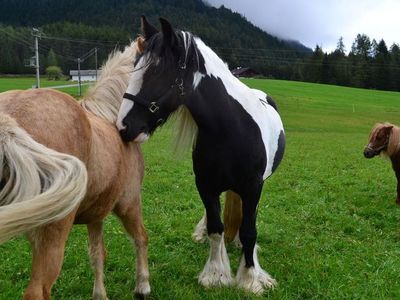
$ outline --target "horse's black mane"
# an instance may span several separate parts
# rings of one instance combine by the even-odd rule
[[[165,47],[162,33],[158,33],[154,35],[148,40],[146,41],[145,50],[140,57],[138,57],[137,61],[143,56],[148,55],[147,66],[157,62],[162,69],[178,65],[180,67],[184,66],[192,71],[204,71],[204,60],[199,51],[196,44],[194,35],[188,32],[177,30],[175,33],[178,40],[177,46],[169,47]],[[185,36],[187,40],[186,42],[187,48],[185,46]]]

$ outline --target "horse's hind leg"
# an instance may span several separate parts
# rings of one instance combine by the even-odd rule
[[[71,213],[68,217],[56,222],[37,229],[29,233],[28,237],[31,243],[33,255],[31,280],[28,287],[25,292],[24,297],[25,300],[50,300],[51,288],[58,276],[63,262],[65,242],[67,238],[73,223],[74,216]]]
[[[266,272],[260,267],[257,256],[257,250],[258,246],[256,244],[257,233],[256,228],[256,209],[261,193],[262,185],[248,190],[248,192],[242,195],[242,199],[243,217],[241,226],[239,230],[239,234],[240,240],[243,246],[243,253],[237,273],[236,280],[238,287],[242,288],[256,294],[262,294],[265,287],[272,288],[277,285],[276,281]]]
[[[106,255],[106,251],[104,246],[103,235],[103,224],[101,221],[96,223],[86,225],[88,229],[89,243],[89,252],[91,264],[93,269],[95,273],[95,280],[93,290],[93,300],[106,300],[107,298],[106,291],[104,285],[104,275],[103,271],[104,267],[104,263]]]
[[[207,220],[206,213],[205,211],[203,216],[196,226],[194,231],[192,235],[192,239],[196,242],[202,243],[206,241],[207,239]]]
[[[148,265],[148,237],[142,220],[140,195],[137,195],[133,201],[121,200],[119,201],[114,209],[115,214],[120,218],[127,232],[133,239],[136,250],[136,277],[135,294],[139,296],[145,296],[150,294],[149,274]]]

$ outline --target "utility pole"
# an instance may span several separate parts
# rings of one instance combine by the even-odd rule
[[[80,67],[81,59],[79,58],[77,59],[78,65],[78,80],[79,92],[79,96],[81,96],[81,72]]]
[[[40,88],[40,71],[39,58],[38,41],[38,37],[39,39],[41,34],[38,28],[32,28],[32,34],[35,38],[35,59],[36,77],[36,88]]]
[[[96,82],[98,78],[98,70],[97,72],[98,68],[98,62],[97,58],[98,60],[97,53],[97,46],[94,51],[95,51],[95,62],[96,78]]]

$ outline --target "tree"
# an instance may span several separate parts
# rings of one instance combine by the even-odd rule
[[[351,62],[352,71],[351,74],[352,80],[351,85],[358,87],[368,88],[371,87],[370,64],[370,60],[372,51],[372,47],[371,42],[368,36],[364,34],[358,34],[355,40],[352,45],[352,49],[349,55],[349,58]]]
[[[52,48],[51,48],[48,53],[46,61],[46,66],[57,66],[59,65],[58,62],[56,55]]]
[[[60,67],[56,66],[50,66],[46,68],[46,74],[49,80],[60,80],[62,77],[62,71]]]
[[[324,57],[324,53],[322,49],[319,45],[316,45],[316,46],[311,56],[306,62],[304,73],[304,79],[305,81],[314,82],[321,82],[321,74],[322,62]]]
[[[400,48],[397,44],[393,44],[390,49],[390,69],[391,85],[391,89],[395,90],[400,91]]]
[[[343,56],[344,58],[345,54],[345,46],[343,41],[343,37],[340,37],[337,43],[337,46],[334,52],[339,56]]]
[[[389,53],[385,41],[382,39],[377,45],[375,51],[375,55],[373,63],[373,74],[374,84],[377,89],[385,90],[390,89],[391,85],[390,80],[390,68],[389,64],[390,60]]]

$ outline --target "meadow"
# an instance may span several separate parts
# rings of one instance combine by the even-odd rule
[[[249,79],[244,82],[254,88],[264,90],[276,100],[286,129],[287,147],[283,162],[274,175],[266,181],[258,211],[257,225],[260,263],[279,283],[278,288],[265,293],[262,298],[269,299],[400,299],[400,208],[395,204],[396,192],[396,181],[389,161],[379,158],[368,160],[363,157],[363,150],[370,130],[375,123],[385,121],[400,124],[400,93],[375,91],[324,85],[273,80]],[[209,244],[196,244],[191,239],[192,232],[204,211],[195,187],[189,152],[178,156],[172,152],[173,125],[167,124],[152,137],[143,147],[146,169],[142,195],[144,220],[149,234],[149,261],[153,299],[261,299],[236,289],[220,288],[206,290],[199,286],[196,278],[208,258]],[[105,271],[108,299],[131,299],[134,285],[134,251],[117,219],[110,215],[105,222],[105,239],[108,255]],[[62,272],[53,289],[53,299],[90,299],[93,277],[88,260],[86,230],[85,226],[75,226],[68,240]],[[22,236],[0,246],[0,299],[19,299],[28,282],[30,274],[30,247]],[[233,273],[237,270],[241,250],[229,244],[228,251]]]
[[[25,77],[0,77],[0,93],[11,89],[20,89],[25,90],[36,86],[36,78],[32,76]],[[48,80],[42,77],[40,81],[40,86],[43,88],[66,85],[77,84],[77,82],[73,82],[66,80]],[[68,93],[75,97],[79,97],[79,92],[78,87],[66,87],[62,88],[57,89],[59,90]],[[85,82],[82,88],[82,93],[88,88]]]

